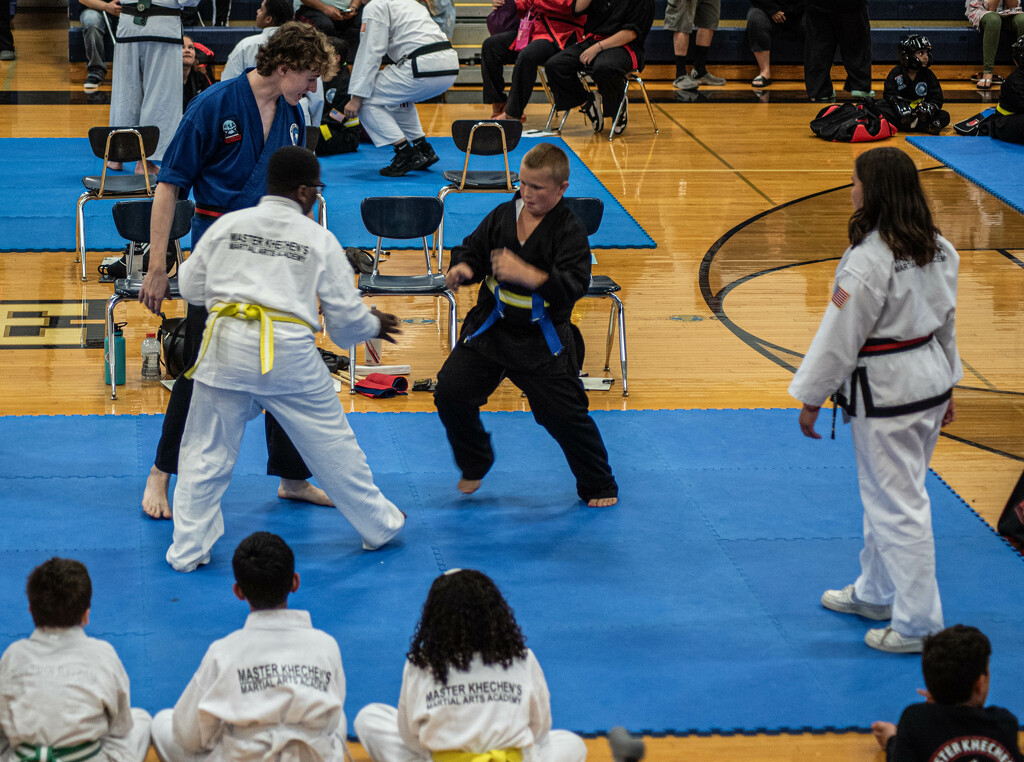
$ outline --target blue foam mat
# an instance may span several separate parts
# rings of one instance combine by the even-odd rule
[[[75,206],[83,189],[81,177],[101,174],[103,161],[94,157],[85,138],[0,138],[0,197],[6,201],[0,213],[0,251],[70,251],[75,249]],[[444,184],[441,169],[463,169],[464,154],[456,149],[451,138],[430,138],[441,161],[428,171],[415,172],[400,178],[384,178],[377,171],[391,161],[393,149],[362,145],[356,153],[321,158],[330,228],[345,246],[372,247],[375,243],[361,224],[357,207],[364,197],[380,195],[435,195]],[[560,146],[570,156],[570,195],[600,197],[606,205],[601,229],[590,240],[594,248],[654,248],[654,242],[561,138],[544,138]],[[448,247],[460,242],[504,196],[490,193],[449,195],[447,206],[445,239]],[[89,252],[122,250],[125,245],[114,229],[109,201],[91,201],[85,205],[86,240]],[[473,157],[472,169],[504,168],[500,157]],[[511,169],[516,170],[523,154],[535,144],[535,139],[525,138],[511,155]],[[190,236],[184,237],[183,246],[190,247]]]
[[[908,137],[907,141],[998,198],[1019,212],[1024,214],[1024,189],[1021,185],[1018,174],[1009,168],[1024,166],[1024,145],[1012,144],[989,137],[939,136]]]
[[[151,711],[173,704],[210,641],[242,625],[247,611],[231,594],[230,553],[242,536],[259,529],[278,532],[294,547],[303,584],[291,605],[311,610],[315,624],[338,638],[346,667],[349,718],[368,701],[396,702],[404,653],[431,580],[447,567],[479,567],[495,578],[511,602],[551,685],[555,724],[584,732],[602,732],[615,725],[661,733],[866,727],[877,718],[895,719],[922,684],[917,657],[882,654],[862,645],[868,621],[823,610],[818,602],[822,590],[851,582],[857,573],[861,520],[852,450],[845,426],[834,443],[801,438],[792,410],[595,412],[621,487],[621,503],[613,509],[588,509],[575,498],[571,474],[547,436],[526,413],[485,413],[499,459],[478,493],[464,498],[454,491],[456,475],[437,417],[431,414],[357,414],[348,416],[382,488],[410,517],[398,543],[373,554],[360,551],[358,537],[335,510],[275,499],[276,479],[265,476],[263,428],[254,421],[243,442],[242,461],[224,501],[226,531],[209,566],[189,575],[174,574],[163,560],[172,525],[143,518],[137,507],[161,419],[157,416],[0,417],[0,488],[5,496],[0,572],[8,583],[0,593],[7,615],[0,625],[0,648],[31,631],[20,582],[34,565],[53,554],[79,558],[90,567],[96,593],[89,633],[114,642],[133,680],[133,701]],[[934,474],[930,474],[939,579],[947,622],[977,624],[993,641],[991,702],[1024,714],[1024,648],[1019,637],[1024,621],[1018,593],[1024,585],[1024,562]]]

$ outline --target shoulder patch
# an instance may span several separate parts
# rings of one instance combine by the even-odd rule
[[[838,309],[842,309],[850,295],[841,286],[836,285],[834,289],[831,301]]]

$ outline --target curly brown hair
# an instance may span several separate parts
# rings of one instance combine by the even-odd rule
[[[270,76],[279,66],[283,65],[294,71],[316,71],[325,81],[333,78],[337,72],[334,52],[324,34],[310,24],[297,21],[291,21],[282,25],[256,54],[256,71],[263,76]]]
[[[452,570],[434,579],[406,657],[413,665],[430,671],[440,683],[447,685],[449,669],[467,670],[475,654],[480,654],[484,665],[500,664],[507,669],[516,659],[525,658],[527,651],[524,638],[512,610],[494,583],[487,575],[475,570]]]

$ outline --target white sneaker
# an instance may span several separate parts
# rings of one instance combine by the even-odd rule
[[[865,644],[872,648],[891,653],[922,653],[924,637],[914,637],[901,635],[890,627],[870,629],[865,636]]]
[[[891,619],[892,613],[891,605],[870,604],[857,599],[854,592],[854,585],[850,584],[840,590],[826,590],[821,599],[821,603],[824,607],[837,612],[856,614],[869,619],[881,621]]]
[[[692,69],[689,76],[696,81],[698,85],[717,86],[724,86],[726,83],[726,79],[714,75],[706,71],[703,76],[698,77],[696,69]]]
[[[675,89],[686,90],[691,90],[699,88],[700,84],[697,79],[696,79],[689,74],[683,76],[678,78],[673,81],[673,86]]]

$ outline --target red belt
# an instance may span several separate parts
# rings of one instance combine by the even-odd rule
[[[227,210],[217,207],[203,207],[197,204],[195,205],[195,213],[202,216],[216,219],[227,213]]]
[[[933,334],[928,334],[927,336],[901,341],[886,338],[872,339],[868,339],[863,347],[859,350],[859,356],[874,354],[880,354],[893,353],[912,349],[927,343],[933,338]]]

